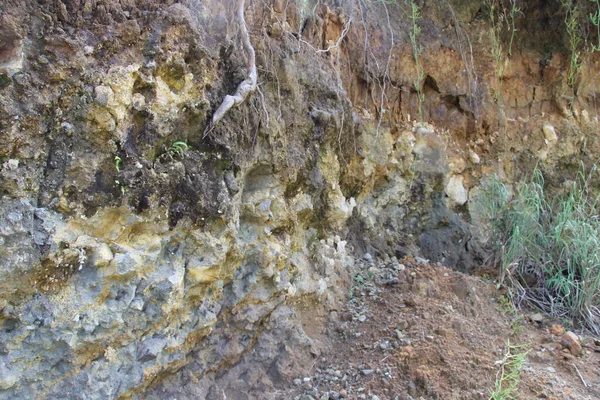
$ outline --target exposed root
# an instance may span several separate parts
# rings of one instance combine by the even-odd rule
[[[232,95],[226,95],[221,104],[213,115],[211,120],[204,133],[204,138],[211,132],[214,127],[232,107],[240,104],[252,93],[257,89],[257,72],[255,51],[251,43],[249,34],[245,20],[244,14],[245,0],[238,0],[237,7],[237,18],[240,25],[242,45],[248,54],[248,77],[238,85],[236,92]]]

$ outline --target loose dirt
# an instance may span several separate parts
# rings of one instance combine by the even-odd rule
[[[535,312],[512,312],[501,291],[492,280],[466,275],[420,259],[393,260],[387,263],[376,263],[367,256],[355,278],[350,299],[342,310],[333,313],[330,328],[330,345],[304,374],[293,381],[295,387],[281,397],[304,400],[319,399],[489,399],[509,343],[530,350],[523,366],[518,389],[513,396],[517,399],[600,399],[600,355],[594,351],[598,342],[586,335],[580,336],[584,352],[576,357],[560,342],[563,335],[573,328]]]

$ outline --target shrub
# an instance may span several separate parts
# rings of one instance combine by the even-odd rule
[[[582,169],[575,182],[571,182],[568,189],[553,198],[546,193],[543,174],[536,168],[530,181],[519,186],[515,198],[510,200],[507,189],[496,176],[485,184],[474,208],[476,214],[486,221],[490,230],[487,240],[488,248],[494,256],[494,260],[501,269],[500,278],[507,286],[514,302],[518,307],[523,301],[555,316],[571,318],[600,335],[600,299],[598,295],[600,286],[600,222],[598,214],[598,198],[592,195],[589,178],[598,170],[595,166],[587,173]]]

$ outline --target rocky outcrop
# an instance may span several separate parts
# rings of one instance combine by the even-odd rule
[[[473,41],[485,33],[488,25],[477,19],[478,2],[443,2],[423,8],[423,65],[426,72],[421,121],[415,121],[420,101],[414,86],[415,70],[407,32],[410,21],[401,7],[374,2],[247,2],[246,19],[257,62],[259,90],[229,112],[212,130],[205,131],[217,107],[246,77],[246,57],[239,40],[234,1],[113,1],[63,0],[30,2],[9,1],[0,8],[0,320],[0,398],[164,398],[165,394],[186,398],[267,398],[318,357],[326,318],[346,297],[353,273],[353,255],[367,252],[381,258],[419,254],[461,269],[473,268],[483,259],[469,223],[469,200],[484,176],[494,171],[510,181],[536,159],[555,172],[586,143],[591,155],[598,145],[591,132],[597,127],[593,73],[585,68],[577,100],[567,101],[556,83],[566,59],[558,51],[542,66],[536,46],[524,47],[506,62],[503,113],[492,102],[488,44]],[[470,3],[455,12],[456,3]]]

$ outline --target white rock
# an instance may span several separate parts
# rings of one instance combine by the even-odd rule
[[[448,181],[446,185],[445,192],[452,201],[459,205],[463,205],[467,202],[468,198],[468,190],[464,186],[463,180],[464,180],[463,176],[459,175],[453,175]]]
[[[469,150],[469,161],[473,164],[479,164],[481,160],[480,159],[479,155],[472,150]]]
[[[557,140],[557,135],[553,126],[549,124],[545,124],[542,129],[544,134],[545,139],[550,142],[553,142]]]
[[[114,256],[109,246],[105,243],[102,243],[93,249],[91,259],[93,265],[100,268],[107,266],[113,258]]]
[[[19,160],[15,159],[9,159],[6,164],[8,169],[13,170],[17,169],[19,165]]]

